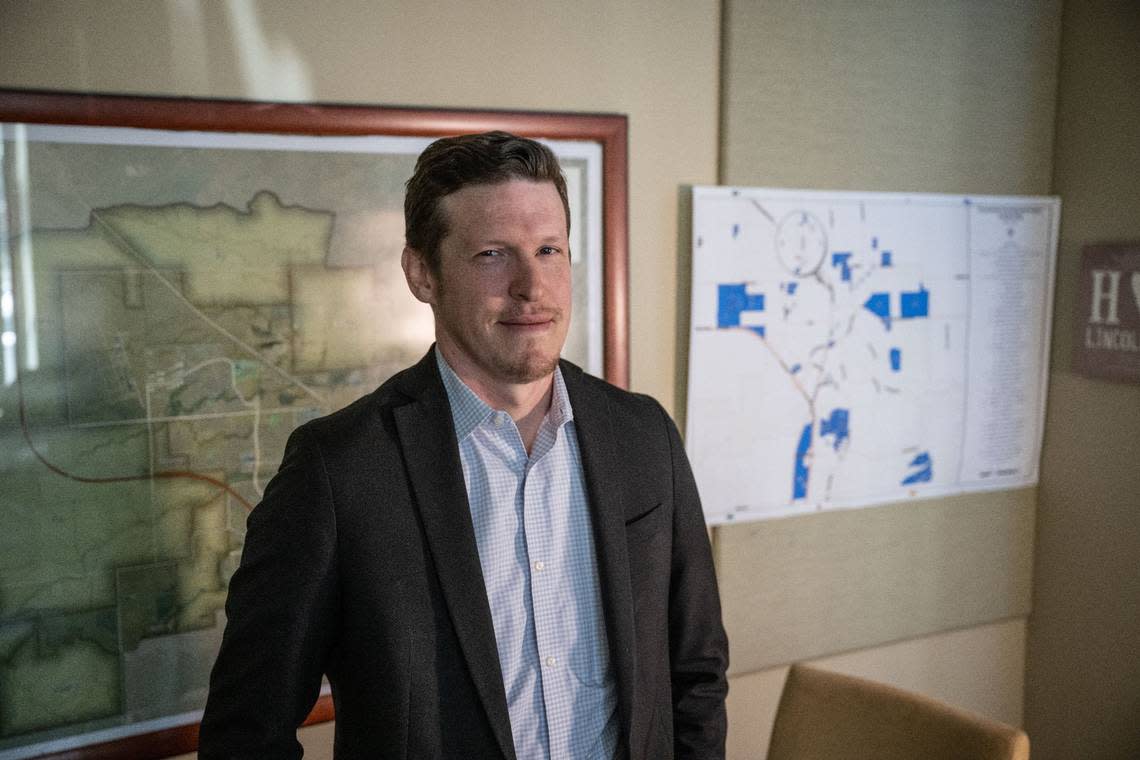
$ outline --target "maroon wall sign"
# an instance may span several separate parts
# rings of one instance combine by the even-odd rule
[[[1086,246],[1082,253],[1079,308],[1076,323],[1077,332],[1074,353],[1074,369],[1081,374],[1140,384],[1140,243]]]

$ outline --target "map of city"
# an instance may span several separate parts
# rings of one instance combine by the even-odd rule
[[[402,187],[425,140],[412,139],[388,152],[241,149],[103,140],[98,130],[43,128],[24,143],[4,142],[7,195],[27,212],[24,227],[10,230],[6,252],[23,268],[12,281],[35,284],[9,295],[12,314],[36,316],[11,332],[22,342],[4,355],[5,384],[0,389],[0,757],[5,760],[191,721],[205,702],[209,673],[224,627],[227,584],[241,557],[246,518],[279,465],[287,435],[302,422],[344,406],[422,356],[434,334],[430,310],[409,295],[398,261],[403,244]],[[585,365],[586,319],[578,319],[569,357]],[[591,254],[578,247],[574,266],[583,271]],[[15,193],[21,170],[28,173],[27,186]],[[575,271],[576,284],[585,296],[584,272]]]
[[[726,522],[869,504],[978,487],[1009,487],[1035,480],[1047,339],[1047,293],[1051,293],[1056,214],[1049,199],[1000,199],[713,188],[695,188],[693,218],[693,291],[687,444],[710,522]],[[1003,322],[1000,312],[1025,306],[1025,312],[1010,311],[1030,330],[1027,348],[1011,350],[994,342]],[[1006,375],[986,368],[1002,361],[1026,388],[1003,387]],[[992,424],[1014,419],[1001,435]],[[995,463],[975,473],[978,459]]]

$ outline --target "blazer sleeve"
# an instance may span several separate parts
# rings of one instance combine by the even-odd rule
[[[200,731],[199,757],[205,760],[260,758],[301,758],[303,750],[295,734],[318,698],[327,655],[335,636],[337,613],[336,529],[330,484],[318,447],[307,439],[303,426],[291,434],[280,469],[267,487],[262,501],[250,512],[241,563],[231,581],[226,605],[227,623],[219,654],[211,674],[209,694]]]
[[[674,512],[674,535],[670,582],[669,637],[673,711],[674,753],[677,760],[725,758],[728,644],[722,621],[719,595],[707,530],[695,481],[676,426],[663,410],[672,460]]]

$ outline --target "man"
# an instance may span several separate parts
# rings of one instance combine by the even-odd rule
[[[294,758],[302,753],[294,734],[317,698],[323,673],[334,687],[337,758],[631,758],[723,758],[727,652],[708,540],[695,485],[675,426],[655,400],[614,388],[559,359],[571,314],[569,215],[565,184],[553,153],[535,141],[490,132],[436,141],[421,155],[407,189],[404,270],[411,292],[434,310],[437,342],[424,359],[357,403],[296,430],[262,502],[251,514],[241,566],[230,583],[226,628],[201,729],[201,758]]]

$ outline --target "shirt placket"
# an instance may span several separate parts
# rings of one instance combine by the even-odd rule
[[[489,457],[483,461],[492,481],[499,482],[492,490],[491,502],[499,506],[491,508],[509,509],[519,522],[516,531],[502,529],[484,537],[494,555],[518,557],[507,574],[495,576],[496,594],[530,594],[533,573],[526,556],[529,551],[529,541],[525,521],[525,492],[529,462],[517,429],[506,412],[496,410],[484,423]],[[498,641],[505,684],[508,688],[509,705],[513,730],[524,747],[549,746],[549,737],[541,665],[533,633],[534,617],[532,600],[527,599],[528,614],[514,620],[504,638]],[[517,529],[522,531],[522,547],[516,547],[514,536],[518,536]],[[498,637],[498,625],[507,621],[503,615],[495,626]],[[535,714],[541,706],[542,715]]]
[[[523,510],[533,615],[551,757],[560,757],[557,739],[564,731],[565,707],[561,703],[565,698],[568,661],[558,622],[560,606],[558,579],[561,569],[556,567],[555,530],[552,515],[557,513],[558,505],[550,503],[548,484],[551,458],[547,455],[553,444],[551,438],[556,432],[544,424],[532,449],[535,456],[529,459],[524,474],[523,493]]]

